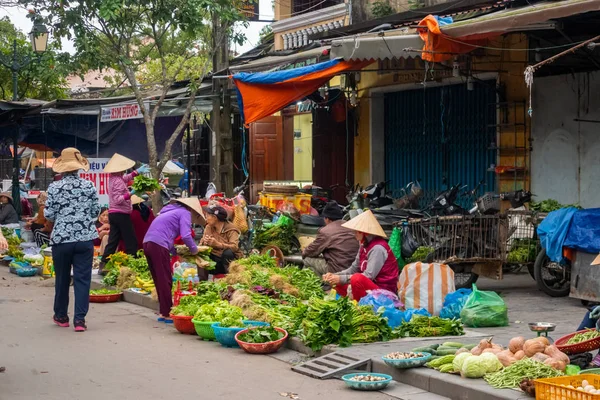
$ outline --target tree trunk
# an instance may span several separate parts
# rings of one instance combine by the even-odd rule
[[[158,164],[158,153],[156,143],[154,137],[154,122],[149,114],[144,119],[146,129],[148,153],[149,155],[149,165],[151,173],[153,179],[160,180],[161,171]],[[159,213],[163,205],[160,193],[160,191],[156,191],[152,197],[152,208],[155,215]]]

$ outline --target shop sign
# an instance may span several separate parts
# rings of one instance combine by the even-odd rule
[[[124,104],[106,107],[101,107],[101,122],[107,122],[123,120],[135,119],[139,119],[143,118],[141,107],[136,102],[131,104]],[[148,110],[148,105],[146,105],[146,109]]]
[[[80,171],[79,176],[84,179],[91,181],[96,189],[99,198],[99,202],[102,207],[108,207],[108,193],[109,173],[104,173],[103,171],[110,158],[88,158],[88,162],[90,163],[90,169],[86,172]]]
[[[239,10],[245,17],[249,21],[259,21],[259,0],[242,0]]]

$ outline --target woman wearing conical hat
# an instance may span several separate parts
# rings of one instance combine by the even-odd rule
[[[334,274],[330,273],[324,275],[323,280],[336,288],[335,289],[339,295],[346,296],[350,285],[353,299],[358,301],[371,290],[384,289],[396,294],[399,273],[397,261],[385,238],[387,237],[384,231],[371,211],[369,210],[341,226],[355,231],[355,236],[360,244],[359,251],[353,264],[347,269]]]
[[[125,171],[134,167],[136,162],[117,153],[116,152],[106,165],[103,171],[110,174],[108,187],[109,207],[109,222],[110,226],[108,242],[105,249],[99,268],[98,274],[105,274],[104,268],[109,256],[115,253],[121,240],[125,243],[126,254],[136,255],[138,245],[133,224],[131,218],[132,207],[131,198],[132,194],[129,190],[127,185],[135,176],[149,171],[148,166],[143,165],[135,171],[129,174],[125,174]]]

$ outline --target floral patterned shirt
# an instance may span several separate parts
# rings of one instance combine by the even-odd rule
[[[65,243],[90,241],[99,237],[95,225],[96,220],[100,212],[100,207],[96,190],[91,182],[81,178],[75,173],[63,174],[62,179],[51,184],[48,189],[48,198],[45,205],[44,214],[46,218],[54,223],[51,238],[51,245]]]

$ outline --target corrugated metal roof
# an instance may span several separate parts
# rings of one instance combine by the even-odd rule
[[[398,58],[413,58],[421,55],[421,53],[406,51],[409,48],[413,49],[415,48],[419,49],[423,47],[423,41],[418,34],[414,34],[414,30],[409,31],[403,30],[397,30],[356,36],[332,41],[331,48],[331,58],[342,58],[345,60],[380,60]]]

